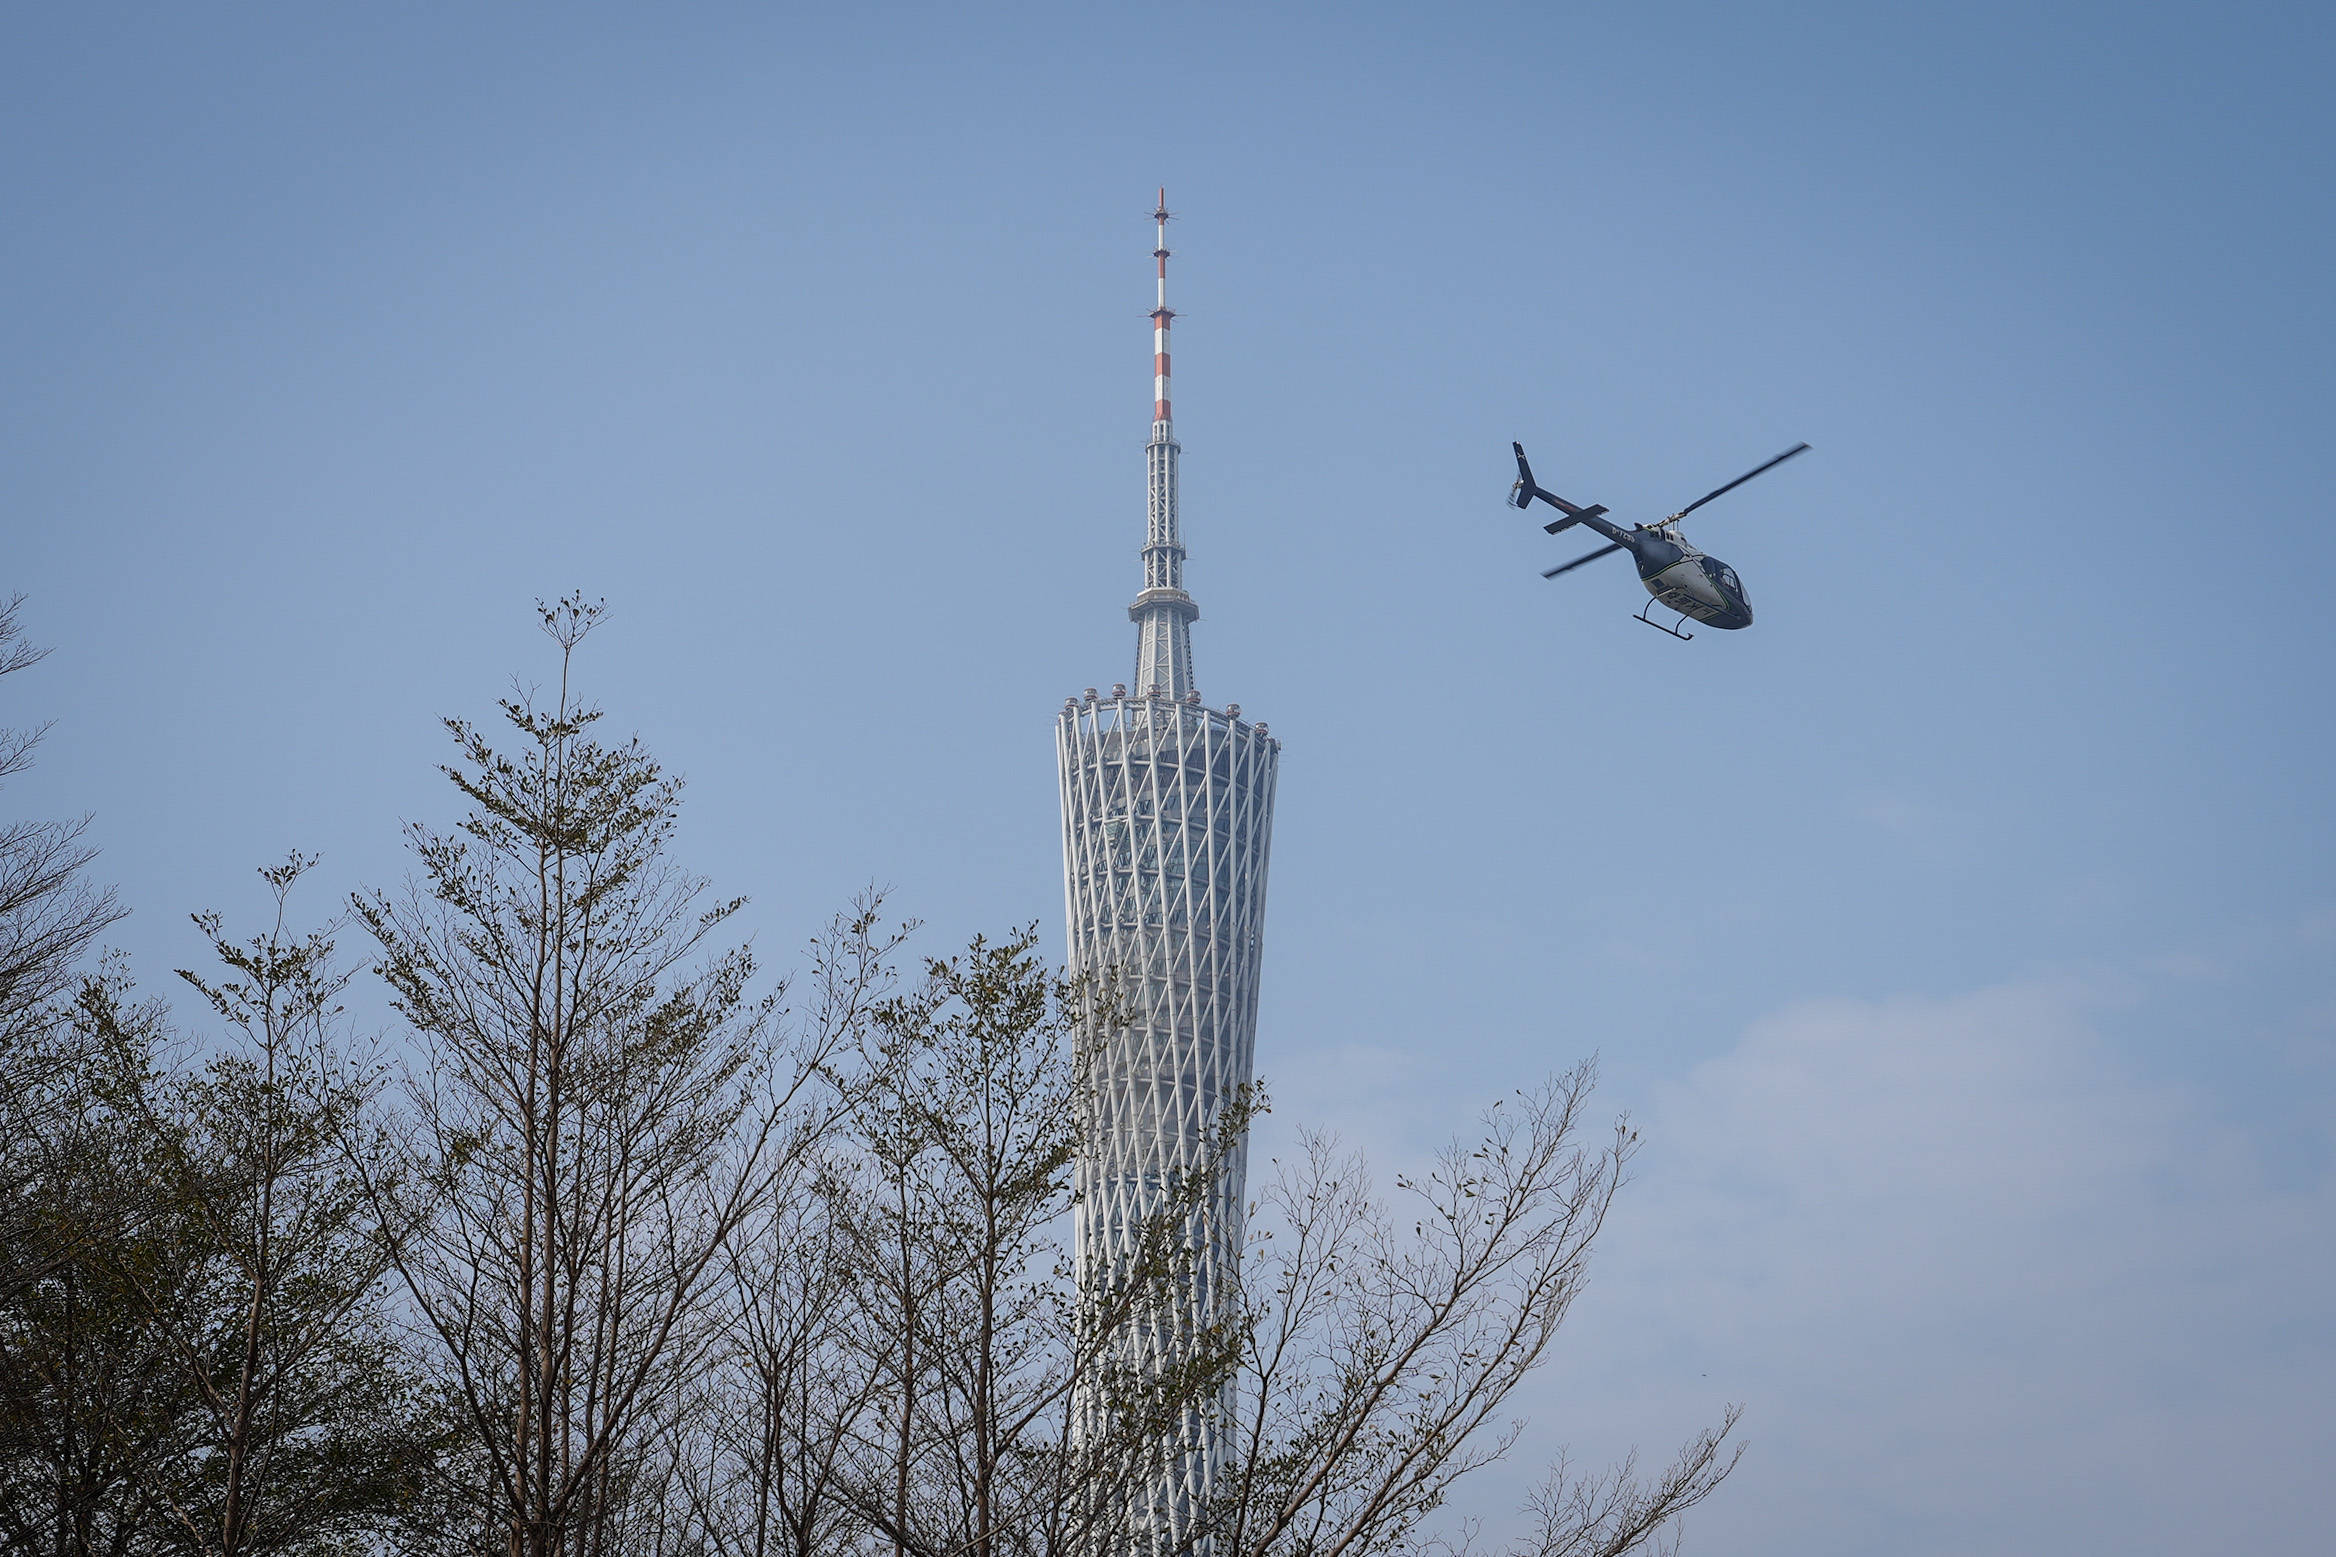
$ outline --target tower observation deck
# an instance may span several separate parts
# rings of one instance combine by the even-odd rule
[[[1165,192],[1156,211],[1158,291],[1154,322],[1154,413],[1146,454],[1149,501],[1142,590],[1128,609],[1138,634],[1134,687],[1067,700],[1057,723],[1070,967],[1113,992],[1118,1026],[1097,1036],[1088,1071],[1089,1144],[1077,1166],[1077,1277],[1087,1291],[1125,1267],[1141,1229],[1182,1177],[1208,1165],[1223,1105],[1252,1079],[1272,809],[1279,749],[1264,724],[1244,722],[1239,706],[1204,707],[1194,679],[1190,628],[1199,611],[1184,587],[1176,444],[1171,413]],[[1236,1147],[1187,1230],[1194,1273],[1178,1296],[1179,1315],[1134,1340],[1161,1364],[1176,1338],[1212,1321],[1237,1292],[1245,1197],[1245,1144]],[[1174,1443],[1164,1443],[1140,1523],[1142,1547],[1157,1557],[1196,1551],[1194,1527],[1221,1463],[1218,1413],[1193,1412]]]

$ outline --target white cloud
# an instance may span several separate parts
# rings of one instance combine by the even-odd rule
[[[2250,1142],[2186,1089],[2141,1078],[2101,1030],[2115,1018],[2080,984],[2044,981],[1943,1000],[1814,1003],[1769,1019],[1659,1099],[1643,1121],[1647,1148],[1549,1383],[1537,1389],[1535,1440],[1606,1452],[1634,1437],[1655,1455],[1732,1399],[1746,1401],[1753,1449],[1735,1483],[1694,1520],[1693,1551],[1738,1553],[2178,1552],[2311,1549],[2326,1537],[2336,1364],[2336,1193],[2323,1170],[2303,1185],[2275,1180]]]

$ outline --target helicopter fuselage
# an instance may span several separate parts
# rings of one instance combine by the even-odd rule
[[[1641,583],[1657,602],[1682,615],[1720,629],[1741,629],[1752,624],[1752,611],[1739,577],[1730,566],[1697,550],[1674,533],[1657,528],[1640,527],[1620,537],[1633,554]]]
[[[1642,584],[1655,601],[1682,615],[1717,628],[1732,630],[1750,626],[1754,615],[1740,580],[1731,567],[1697,549],[1668,524],[1623,528],[1590,511],[1575,510],[1574,519],[1631,551]]]

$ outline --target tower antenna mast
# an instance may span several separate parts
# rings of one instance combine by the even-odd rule
[[[1173,215],[1165,206],[1165,189],[1161,186],[1154,215],[1156,225],[1157,299],[1151,317],[1154,322],[1155,384],[1154,422],[1164,424],[1172,420],[1170,404],[1170,325],[1175,314],[1166,303],[1166,284],[1167,264],[1171,254],[1166,242],[1166,225]]]
[[[1189,625],[1199,616],[1197,605],[1183,587],[1184,548],[1180,532],[1178,468],[1181,450],[1173,435],[1170,381],[1170,327],[1175,314],[1166,301],[1167,246],[1165,229],[1171,217],[1162,186],[1155,211],[1157,291],[1153,312],[1154,412],[1147,452],[1148,521],[1144,558],[1144,588],[1129,608],[1130,619],[1139,625],[1135,686],[1140,697],[1158,696],[1180,702],[1196,693]]]

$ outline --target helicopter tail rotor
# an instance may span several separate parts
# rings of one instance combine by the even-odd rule
[[[1507,500],[1510,505],[1520,510],[1528,509],[1534,497],[1539,491],[1521,444],[1513,442],[1518,471],[1518,477],[1511,489]]]

